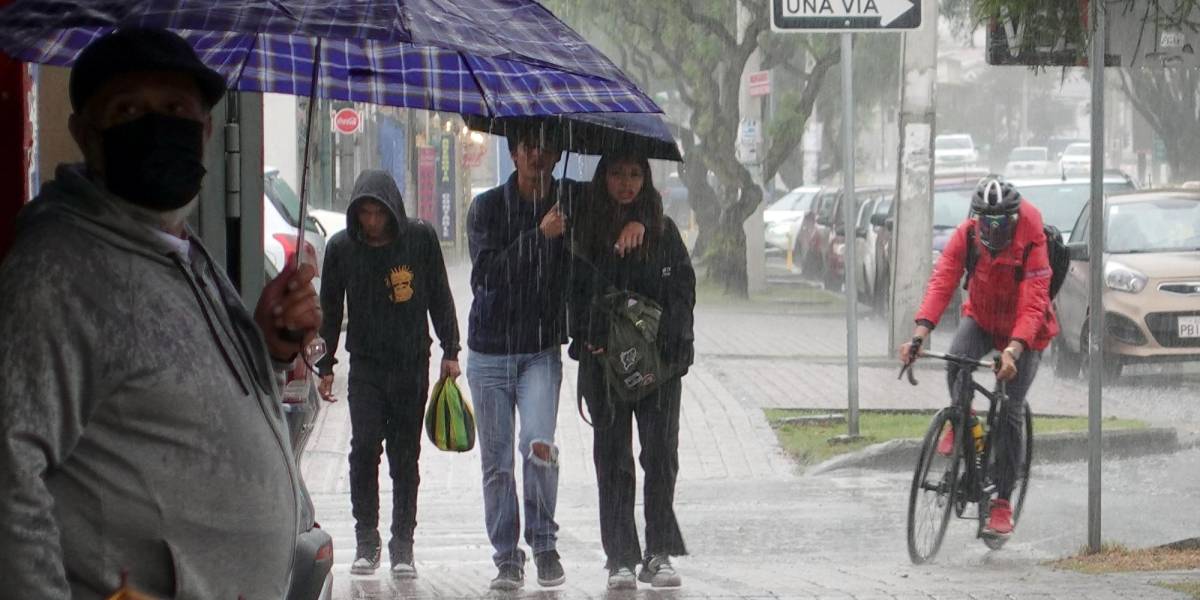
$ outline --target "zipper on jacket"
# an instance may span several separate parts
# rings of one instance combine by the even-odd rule
[[[213,321],[213,317],[210,313],[210,308],[204,298],[205,292],[199,288],[195,276],[184,263],[181,257],[175,253],[169,254],[183,272],[189,284],[189,288],[200,306],[202,313],[219,350],[224,360],[244,394],[249,395],[250,393],[243,376],[237,369],[232,358],[222,342],[219,327]],[[200,285],[204,285],[201,280]]]

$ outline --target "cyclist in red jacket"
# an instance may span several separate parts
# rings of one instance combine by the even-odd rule
[[[975,244],[976,265],[968,276],[968,295],[962,306],[962,318],[948,353],[979,359],[993,350],[1002,350],[997,378],[1007,382],[1008,399],[998,416],[997,449],[998,500],[994,501],[984,533],[996,537],[1008,537],[1013,527],[1010,499],[1018,466],[1022,461],[1021,432],[1023,428],[1025,397],[1038,369],[1041,353],[1060,330],[1051,307],[1049,291],[1052,272],[1047,252],[1041,212],[1023,199],[1012,184],[995,175],[981,179],[972,199],[970,217],[956,228],[935,267],[918,314],[912,339],[924,341],[939,322],[967,268],[968,243]],[[939,441],[938,452],[948,455],[953,451],[954,438],[952,429]],[[900,360],[906,364],[914,360],[911,341],[899,348]],[[958,367],[947,365],[952,394]]]

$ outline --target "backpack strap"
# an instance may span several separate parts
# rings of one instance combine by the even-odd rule
[[[963,284],[962,289],[967,290],[969,285],[970,279],[977,264],[978,260],[978,250],[977,252],[974,236],[974,226],[967,228],[966,236],[967,252],[965,264],[966,275]]]
[[[1032,251],[1033,246],[1033,242],[1030,242],[1026,247],[1023,254],[1021,264],[1015,269],[1015,274],[1018,284],[1024,279],[1025,265],[1027,262]]]

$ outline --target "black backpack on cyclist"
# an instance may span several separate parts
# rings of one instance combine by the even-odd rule
[[[1049,291],[1049,295],[1051,299],[1055,298],[1063,283],[1068,272],[1070,261],[1069,252],[1058,229],[1051,225],[1044,225],[1044,229],[1048,259],[1052,272]],[[974,227],[969,227],[966,233],[967,241],[966,274],[962,288],[967,291],[971,276],[978,261],[978,251],[974,242]],[[1015,276],[1018,283],[1024,278],[1024,266],[1034,246],[1031,242],[1025,249],[1022,259],[1022,265],[1016,271]]]

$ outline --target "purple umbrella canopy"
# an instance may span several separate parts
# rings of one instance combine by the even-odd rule
[[[157,27],[175,30],[192,44],[202,61],[223,75],[233,90],[290,94],[493,117],[602,112],[661,112],[658,106],[632,83],[612,62],[535,0],[277,0],[17,0],[0,9],[0,50],[26,62],[69,66],[88,43],[117,27]],[[319,77],[313,90],[314,54],[319,51]]]

